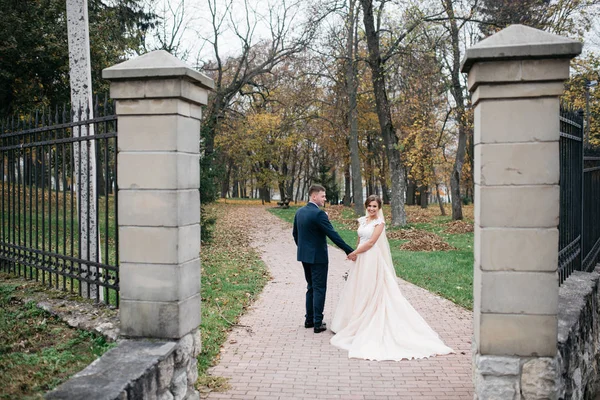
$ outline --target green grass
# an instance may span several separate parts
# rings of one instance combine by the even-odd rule
[[[434,232],[443,238],[448,243],[457,250],[428,252],[424,251],[406,251],[399,248],[404,241],[394,240],[389,241],[395,268],[398,276],[403,279],[448,299],[465,308],[472,309],[473,305],[473,233],[455,234],[444,233],[444,224],[450,222],[451,217],[434,217],[432,222],[409,224],[403,229],[410,228],[419,229]],[[344,240],[353,247],[356,243],[357,237],[355,230],[342,223],[333,220],[333,225]],[[288,209],[272,208],[268,210],[280,218],[293,224],[294,214],[299,207],[291,207]],[[342,214],[345,219],[357,218],[351,209],[344,209]]]
[[[106,342],[103,337],[94,333],[72,328],[65,323],[36,306],[34,302],[23,300],[34,290],[29,286],[23,286],[14,279],[5,274],[0,274],[0,376],[0,399],[33,399],[42,398],[43,394],[51,390],[85,367],[116,344]]]
[[[237,225],[237,220],[227,217],[228,210],[233,206],[221,203],[215,203],[206,207],[205,211],[218,216],[214,229],[212,242],[203,246],[201,253],[202,263],[202,283],[201,287],[202,303],[202,321],[201,325],[202,351],[198,359],[198,366],[200,382],[206,382],[206,370],[218,361],[220,349],[233,325],[237,323],[247,308],[258,296],[269,279],[269,274],[258,253],[249,245],[247,233],[242,226]]]

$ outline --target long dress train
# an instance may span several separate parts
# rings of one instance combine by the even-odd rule
[[[397,360],[419,358],[452,353],[452,349],[446,346],[435,332],[411,305],[402,294],[398,284],[384,228],[376,244],[366,252],[359,254],[355,263],[350,271],[331,325],[331,330],[337,334],[331,338],[331,344],[349,352],[348,357],[375,360]],[[373,233],[375,226],[384,222],[380,212],[381,217],[369,223],[366,217],[359,218],[358,234],[361,243],[369,239]]]

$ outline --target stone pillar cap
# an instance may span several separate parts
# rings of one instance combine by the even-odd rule
[[[542,59],[573,58],[581,53],[583,44],[578,41],[553,34],[537,29],[517,24],[508,27],[481,41],[467,50],[461,66],[461,72],[468,73],[475,62],[488,61],[497,61],[531,59]]]
[[[189,80],[197,85],[210,90],[214,90],[214,81],[205,75],[193,69],[180,60],[164,50],[157,50],[145,54],[134,59],[126,61],[104,69],[102,73],[103,78],[109,80],[134,80],[154,78],[162,78],[185,77]]]

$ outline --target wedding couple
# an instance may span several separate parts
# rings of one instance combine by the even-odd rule
[[[365,201],[366,215],[359,218],[357,250],[352,249],[333,228],[326,213],[319,208],[324,206],[326,199],[325,187],[314,185],[309,188],[309,203],[296,212],[293,228],[293,236],[298,248],[297,259],[302,263],[307,284],[305,326],[319,333],[328,329],[323,320],[323,312],[326,294],[328,263],[327,236],[347,254],[348,259],[356,262],[351,268],[330,327],[335,334],[331,339],[331,344],[348,351],[348,357],[374,360],[393,360],[412,359],[452,353],[452,349],[446,346],[426,322],[403,296],[399,288],[386,234],[381,199],[373,194]]]

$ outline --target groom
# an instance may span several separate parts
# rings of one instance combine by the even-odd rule
[[[323,321],[323,312],[325,300],[328,269],[328,261],[327,236],[348,255],[355,250],[348,246],[333,228],[326,213],[319,208],[324,206],[326,199],[326,192],[324,186],[314,185],[309,188],[309,203],[296,211],[293,227],[293,236],[297,246],[297,260],[302,262],[307,285],[306,302],[305,328],[314,328],[314,333],[319,333],[326,330],[326,325]]]

